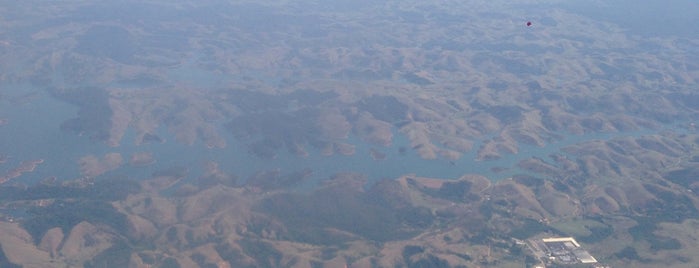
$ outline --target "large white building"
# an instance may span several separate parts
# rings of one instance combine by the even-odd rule
[[[572,237],[559,237],[557,238],[545,238],[541,240],[545,247],[546,253],[552,260],[566,264],[581,263],[588,264],[597,263],[597,260],[592,255],[582,248],[578,242]]]

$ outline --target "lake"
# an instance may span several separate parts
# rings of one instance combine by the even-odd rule
[[[15,85],[3,88],[3,98],[0,108],[0,118],[6,118],[9,122],[0,128],[0,153],[9,157],[5,164],[0,164],[0,171],[5,172],[17,166],[22,160],[45,159],[34,172],[25,174],[15,180],[30,184],[54,176],[61,181],[82,177],[77,160],[89,154],[102,158],[106,153],[120,153],[126,163],[131,155],[138,152],[150,152],[157,161],[152,165],[136,167],[126,164],[102,176],[125,176],[135,179],[147,178],[157,171],[175,167],[187,167],[189,178],[196,178],[204,172],[203,167],[208,160],[218,162],[221,170],[245,179],[260,171],[279,170],[283,175],[306,169],[312,169],[311,181],[318,182],[342,172],[356,172],[365,174],[370,181],[388,178],[395,178],[408,174],[419,176],[449,179],[455,179],[467,174],[479,174],[496,181],[524,173],[517,166],[518,162],[533,157],[537,157],[547,160],[550,154],[562,154],[561,148],[578,143],[593,140],[608,140],[616,137],[645,135],[659,132],[649,130],[621,133],[600,133],[580,135],[562,135],[562,139],[544,146],[520,145],[519,154],[505,154],[498,160],[476,161],[476,150],[484,141],[476,141],[474,148],[457,160],[439,159],[430,160],[422,159],[411,147],[408,138],[394,129],[394,139],[390,147],[373,146],[354,136],[348,137],[347,142],[355,145],[355,154],[350,156],[336,154],[329,156],[324,155],[317,149],[307,146],[308,155],[304,157],[293,155],[282,148],[274,159],[263,159],[249,154],[246,146],[229,134],[225,134],[228,146],[224,148],[209,148],[199,141],[192,145],[175,142],[174,135],[162,127],[157,134],[164,139],[164,143],[150,143],[137,146],[133,143],[135,135],[134,131],[127,131],[119,147],[110,147],[101,142],[91,140],[87,137],[60,130],[60,123],[76,116],[78,109],[74,106],[54,98],[45,91],[25,85]],[[371,156],[372,150],[385,155],[384,159],[376,160]]]

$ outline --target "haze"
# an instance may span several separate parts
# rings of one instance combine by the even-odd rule
[[[28,1],[0,3],[0,267],[696,267],[698,251],[699,95],[696,84],[699,77],[699,5],[693,1],[388,1],[301,1]]]

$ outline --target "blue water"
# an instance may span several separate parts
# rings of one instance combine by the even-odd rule
[[[43,91],[26,86],[16,86],[11,88],[2,88],[3,95],[14,96],[33,91],[40,93],[37,98],[27,103],[13,103],[6,100],[0,102],[0,118],[9,118],[9,124],[0,127],[0,153],[12,157],[4,164],[0,164],[0,173],[16,167],[21,161],[41,158],[45,160],[33,173],[27,173],[16,179],[29,184],[54,175],[60,180],[80,178],[81,174],[77,163],[80,158],[91,154],[101,158],[108,153],[121,152],[125,165],[102,176],[126,176],[134,179],[149,178],[153,172],[174,167],[186,167],[190,178],[195,178],[204,173],[203,166],[208,161],[218,162],[220,169],[244,179],[260,171],[278,170],[285,174],[309,168],[313,171],[312,181],[320,181],[341,172],[358,172],[366,175],[370,181],[386,178],[395,178],[408,174],[420,176],[449,179],[458,178],[466,174],[479,174],[497,181],[524,172],[516,167],[519,161],[536,156],[547,160],[550,154],[561,153],[560,149],[573,144],[597,139],[606,140],[616,137],[632,135],[636,136],[650,134],[651,130],[628,133],[603,133],[580,135],[566,135],[562,140],[543,146],[520,145],[519,154],[505,154],[499,160],[477,161],[475,148],[455,161],[441,159],[429,160],[423,159],[414,151],[409,149],[405,152],[400,152],[400,147],[411,148],[408,138],[395,131],[391,147],[375,147],[360,141],[357,137],[351,137],[346,141],[355,145],[356,151],[352,156],[337,155],[325,156],[317,149],[305,148],[310,154],[305,157],[294,156],[282,149],[275,159],[261,159],[247,153],[247,148],[229,134],[225,136],[228,146],[224,148],[208,148],[199,141],[191,146],[175,142],[174,136],[163,128],[158,133],[167,142],[146,144],[138,146],[134,144],[134,131],[127,132],[119,147],[115,148],[59,129],[60,123],[77,115],[77,108],[69,104],[56,100]],[[133,167],[126,164],[131,155],[137,152],[151,152],[157,162],[146,167]],[[386,154],[386,159],[374,160],[370,154],[372,148]],[[504,168],[496,173],[493,168]]]

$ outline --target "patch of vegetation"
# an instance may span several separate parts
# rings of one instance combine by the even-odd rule
[[[218,265],[214,263],[206,262],[206,256],[200,253],[196,253],[192,255],[191,258],[196,264],[197,262],[198,267],[207,268],[216,268],[219,266]]]
[[[635,248],[628,246],[626,247],[620,251],[615,253],[614,256],[617,257],[615,258],[632,260],[643,261],[643,260],[638,254]]]
[[[445,199],[452,200],[462,200],[470,191],[472,183],[467,181],[460,181],[456,182],[447,182],[443,184],[440,188],[438,192],[438,196]]]
[[[250,239],[243,239],[240,243],[241,246],[246,255],[251,257],[255,259],[259,267],[282,267],[281,262],[283,254],[280,252],[270,244],[266,242]]]
[[[580,220],[563,221],[553,224],[554,228],[560,232],[569,235],[575,236],[578,241],[591,244],[599,242],[610,236],[614,231],[613,227],[607,224],[603,223],[601,217],[597,217],[593,218],[587,218]]]
[[[408,262],[407,265],[408,268],[439,268],[443,267],[446,268],[451,267],[447,261],[437,257],[431,254],[429,254],[425,257],[417,260]]]
[[[433,197],[444,199],[456,202],[461,202],[465,201],[467,202],[480,200],[480,196],[476,194],[470,192],[472,185],[472,183],[468,181],[457,181],[453,182],[446,182],[437,190],[429,188],[425,188],[421,189],[424,193]]]
[[[644,240],[648,235],[652,235],[652,233],[656,228],[656,220],[646,217],[639,217],[635,218],[637,225],[628,229],[628,231],[636,241],[640,240]]]
[[[325,267],[323,263],[319,261],[310,261],[311,268],[321,268]]]
[[[680,249],[682,248],[682,244],[677,240],[678,239],[665,237],[655,236],[655,238],[652,242],[650,248],[650,249],[654,251],[663,250],[675,250]]]
[[[419,76],[414,73],[407,73],[403,75],[403,77],[404,79],[411,83],[422,86],[425,86],[430,85],[435,83],[431,81],[430,80]]]
[[[515,243],[512,243],[507,247],[510,253],[510,257],[515,257],[522,256],[524,252],[523,248],[524,247]]]
[[[357,105],[361,110],[369,111],[376,119],[390,123],[395,123],[405,119],[405,115],[409,108],[409,106],[399,101],[396,97],[390,96],[384,96],[374,95],[370,97],[362,99]],[[411,75],[419,79],[424,79],[413,74]]]
[[[32,235],[35,243],[39,243],[44,234],[50,229],[56,227],[60,227],[64,233],[68,233],[74,226],[83,221],[86,221],[95,224],[103,224],[111,227],[120,233],[126,233],[128,224],[126,216],[115,209],[109,202],[92,200],[64,201],[59,200],[49,206],[43,207],[33,207],[27,211],[32,216],[22,223],[22,227]]]
[[[117,179],[109,179],[107,180],[98,180],[92,185],[82,187],[74,186],[50,185],[40,184],[24,189],[9,187],[0,187],[0,195],[2,199],[11,201],[22,200],[55,199],[54,203],[46,207],[32,207],[27,210],[28,217],[22,222],[22,226],[32,235],[34,242],[38,243],[47,230],[56,227],[60,227],[64,233],[68,233],[72,227],[81,222],[86,221],[94,224],[101,223],[111,227],[120,232],[126,232],[127,224],[126,216],[116,210],[109,202],[124,199],[127,195],[140,191],[140,186],[136,181]]]
[[[526,256],[525,254],[525,266],[528,267],[535,267],[533,266],[540,263],[540,261],[539,259],[535,257],[530,255],[531,254],[527,254]]]
[[[661,222],[661,220],[651,217],[639,217],[635,218],[638,224],[628,230],[629,232],[636,241],[643,240],[647,241],[651,245],[650,249],[654,251],[663,250],[673,250],[680,249],[682,246],[680,242],[676,239],[667,237],[657,236],[654,232],[657,228],[657,223]]]
[[[405,261],[407,262],[410,258],[410,257],[424,252],[425,251],[423,247],[419,246],[412,245],[408,245],[403,248],[402,255]]]
[[[681,185],[688,188],[690,184],[694,183],[699,176],[699,168],[691,167],[683,169],[671,171],[664,174],[663,176],[674,183]],[[694,156],[691,161],[699,162],[699,156]]]
[[[553,180],[553,188],[558,191],[565,193],[571,193],[571,188],[565,183],[559,180],[555,180],[554,182]]]
[[[492,202],[483,202],[478,208],[479,211],[481,215],[483,215],[485,219],[490,219],[493,215],[493,213],[495,209]]]
[[[257,266],[249,264],[243,262],[244,258],[244,253],[238,249],[233,247],[228,243],[218,243],[215,247],[216,252],[226,261],[233,267],[250,268]]]
[[[534,188],[539,187],[544,185],[544,180],[540,178],[532,176],[526,175],[516,175],[512,178],[518,183],[521,184],[533,189]]]
[[[506,125],[512,124],[521,121],[523,118],[523,109],[518,106],[492,106],[487,108],[488,113],[494,116],[502,123]]]
[[[577,237],[577,240],[582,242],[585,243],[591,244],[600,242],[608,237],[612,234],[614,230],[612,226],[606,225],[604,226],[592,226],[588,227],[588,230],[590,230],[591,234],[587,236]]]
[[[450,236],[446,235],[443,237],[443,240],[448,243],[451,242],[452,242],[452,238]]]
[[[550,231],[558,232],[556,230],[538,221],[531,219],[526,218],[522,220],[521,225],[512,229],[508,235],[518,239],[523,240],[528,238],[539,233]]]
[[[158,267],[163,268],[181,268],[181,266],[177,260],[171,257],[169,257],[165,259]]]
[[[331,235],[324,230],[331,228],[342,230],[376,241],[389,241],[408,237],[415,234],[419,229],[427,227],[435,220],[429,209],[409,206],[395,207],[381,197],[373,196],[381,192],[376,192],[371,194],[343,189],[326,189],[308,195],[300,194],[284,194],[276,195],[264,201],[256,209],[272,215],[283,222],[289,233],[289,239],[314,244],[335,244],[344,242],[346,235]]]
[[[699,212],[690,198],[684,195],[673,192],[665,188],[652,184],[643,184],[644,188],[659,199],[649,202],[642,208],[643,214],[649,217],[655,218],[657,222],[661,222],[665,221],[670,222],[679,222],[686,219],[699,217]]]
[[[120,241],[113,245],[109,248],[103,251],[96,256],[91,260],[84,264],[84,268],[110,267],[129,267],[129,263],[130,257],[132,253],[132,249],[128,246],[126,242]]]

